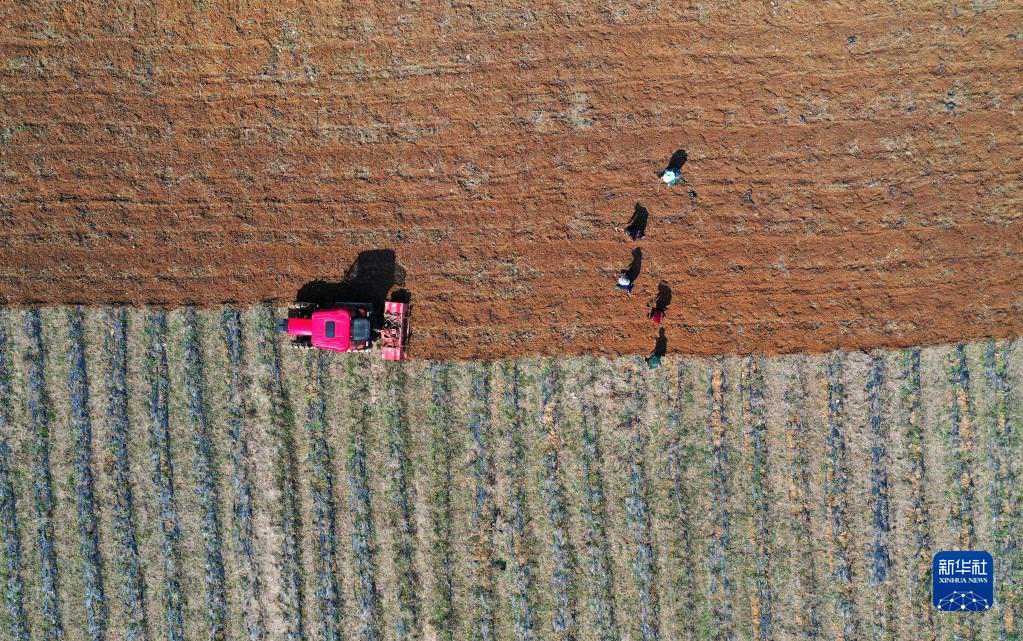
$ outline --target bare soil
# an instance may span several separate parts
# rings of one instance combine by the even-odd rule
[[[48,0],[0,5],[0,303],[204,304],[290,299],[309,280],[337,280],[362,250],[394,249],[415,305],[413,356],[469,358],[527,353],[646,352],[656,337],[644,309],[662,278],[675,290],[665,323],[669,350],[697,354],[888,347],[1020,334],[1023,329],[1023,145],[1023,10],[1013,2],[610,2],[292,2],[114,2],[65,4]],[[641,275],[631,300],[612,289],[615,275],[627,266],[633,245],[620,230],[639,201],[651,211]],[[687,150],[686,183],[669,189],[656,175],[677,148]]]

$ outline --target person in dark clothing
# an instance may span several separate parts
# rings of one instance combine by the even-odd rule
[[[656,324],[660,325],[666,313],[667,308],[670,304],[672,295],[671,289],[665,281],[661,281],[658,285],[658,290],[657,294],[651,302],[648,317]]]
[[[634,241],[640,240],[645,235],[645,231],[649,220],[649,212],[641,203],[636,203],[632,217],[624,230],[629,237]]]

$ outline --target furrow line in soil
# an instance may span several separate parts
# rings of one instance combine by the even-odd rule
[[[73,201],[61,200],[60,193],[21,197],[10,204],[9,215],[32,218],[32,222],[0,234],[8,246],[33,245],[66,241],[117,243],[132,237],[146,239],[152,244],[180,244],[183,240],[218,237],[240,245],[267,246],[300,237],[314,245],[328,238],[357,239],[364,234],[377,234],[379,239],[439,240],[460,232],[509,237],[522,227],[521,221],[509,220],[504,210],[513,202],[532,203],[544,200],[566,204],[586,202],[596,208],[591,215],[578,214],[569,224],[536,230],[530,238],[548,243],[566,239],[578,242],[613,236],[615,219],[628,217],[630,204],[623,195],[611,201],[568,196],[556,190],[547,193],[532,190],[525,194],[495,195],[490,202],[492,207],[461,219],[452,215],[468,214],[471,207],[450,196],[422,194],[415,209],[406,213],[398,226],[391,213],[393,202],[367,194],[331,197],[298,194],[268,202],[264,199],[235,200],[232,206],[267,207],[283,219],[271,228],[257,226],[254,220],[237,228],[224,229],[237,215],[226,203],[212,203],[193,198],[141,198],[128,202],[83,196]],[[849,233],[845,224],[855,222],[858,234],[877,234],[897,228],[906,233],[942,226],[969,224],[977,215],[968,209],[948,211],[942,196],[954,202],[994,176],[1016,177],[994,168],[964,177],[961,172],[934,172],[935,178],[949,182],[942,189],[926,183],[912,185],[914,201],[920,206],[939,205],[942,214],[940,221],[915,215],[897,223],[889,218],[892,199],[903,197],[877,184],[852,184],[843,192],[814,194],[813,202],[822,209],[838,210],[853,197],[860,201],[857,215],[837,212],[827,220],[812,223],[778,206],[809,202],[809,197],[791,194],[762,174],[749,190],[754,206],[740,200],[734,184],[701,183],[698,204],[705,236],[720,240],[755,234],[762,236],[795,235],[812,231],[819,238]],[[671,243],[688,239],[699,224],[685,215],[672,193],[645,193],[639,198],[657,218],[659,238]],[[762,204],[772,208],[746,220],[737,228],[735,217],[740,207],[761,209]],[[168,216],[190,221],[188,229],[169,229],[159,223]],[[1009,223],[1012,215],[999,210],[990,220]],[[91,212],[88,221],[74,218],[78,207]],[[1014,189],[1003,194],[1012,201],[1019,193]],[[314,227],[327,221],[333,228]]]
[[[572,122],[573,95],[560,90],[565,80],[549,77],[550,70],[518,57],[488,81],[501,89],[466,92],[452,89],[451,78],[441,74],[396,80],[377,78],[374,85],[357,88],[353,83],[336,77],[323,78],[317,83],[323,93],[280,97],[260,91],[258,85],[239,77],[209,77],[204,125],[179,137],[186,143],[192,138],[209,141],[212,147],[224,144],[231,133],[245,135],[251,145],[270,138],[308,139],[315,132],[332,142],[385,148],[411,140],[448,150],[472,122],[467,114],[472,101],[502,101],[484,123],[475,122],[481,143],[507,143],[497,138],[496,132],[529,126],[529,117],[546,112],[545,133],[552,137],[578,136],[580,121]],[[876,102],[866,109],[857,97],[867,92],[864,82],[877,81],[882,86],[868,85],[875,94],[890,88],[894,78],[889,70],[841,69],[834,73],[807,71],[774,74],[771,96],[759,93],[761,78],[747,75],[725,87],[698,70],[680,73],[675,70],[611,78],[605,69],[575,69],[574,81],[586,83],[587,91],[574,93],[585,98],[585,108],[595,121],[620,122],[630,110],[618,92],[655,83],[663,93],[650,109],[674,103],[683,92],[700,94],[730,113],[728,123],[733,128],[761,127],[769,129],[811,124],[825,127],[860,122],[875,123],[947,113],[950,101],[959,114],[1005,110],[998,99],[957,103],[930,66],[904,64],[899,79],[911,78],[915,88],[913,99]],[[104,122],[116,127],[134,123],[122,120],[110,108],[110,96],[84,88],[75,94],[76,104],[64,93],[10,85],[10,114],[39,118],[32,102],[49,95],[49,112],[57,112],[78,126],[99,115]],[[392,107],[398,91],[407,118],[397,124],[359,115],[345,120],[313,121],[310,112],[316,112],[311,100],[319,98],[319,105],[343,98],[331,92],[361,92],[361,107]],[[250,105],[269,98],[290,114],[289,126],[263,133],[260,120],[242,117],[241,122],[225,122],[226,111],[239,101]],[[811,91],[826,91],[856,75],[856,88],[846,87],[839,100],[829,101],[831,110],[824,119],[810,112],[811,104],[802,100],[804,120],[776,111],[778,102],[791,104]],[[997,79],[1016,71],[1014,62],[977,66],[966,63],[950,64],[945,72],[997,88]],[[184,98],[161,100],[162,105],[186,110],[193,105]],[[136,105],[146,97],[117,92],[120,102]],[[642,135],[652,135],[667,126],[652,124]],[[744,95],[747,109],[735,114],[735,106]],[[711,122],[719,123],[725,118],[715,113]],[[522,71],[525,64],[541,77]],[[86,104],[92,107],[93,113],[83,111]]]
[[[684,239],[662,238],[658,270],[665,276],[684,274],[698,279],[687,286],[704,296],[714,292],[720,302],[740,301],[752,295],[771,295],[781,301],[797,301],[809,294],[840,294],[882,292],[903,293],[930,287],[955,288],[954,284],[934,273],[937,269],[954,265],[961,273],[958,279],[979,278],[995,284],[1006,281],[990,268],[1018,269],[1020,253],[1012,245],[980,248],[968,236],[998,229],[992,226],[981,230],[965,226],[946,228],[940,237],[932,230],[919,230],[941,246],[932,246],[925,255],[890,258],[868,255],[870,247],[862,246],[842,259],[832,255],[825,264],[817,250],[806,252],[787,239],[772,247],[764,236],[765,249],[747,250],[749,258],[736,260],[743,272],[713,271],[700,267],[693,257],[701,255],[704,249]],[[147,255],[147,269],[129,267],[109,277],[112,284],[145,277],[154,269],[168,272],[187,262],[189,257],[204,256],[213,262],[191,272],[181,270],[163,276],[170,282],[196,287],[206,282],[249,278],[262,271],[258,263],[269,246],[278,254],[273,270],[283,278],[299,279],[308,274],[301,256],[320,253],[325,243],[347,242],[333,233],[320,239],[310,238],[299,244],[292,242],[240,242],[220,234],[206,237],[190,235],[182,245],[232,244],[234,257],[184,249],[173,255],[165,255],[160,244],[150,245],[154,253]],[[557,291],[559,282],[574,288],[585,288],[594,272],[611,275],[611,266],[603,264],[589,268],[553,266],[544,272],[521,268],[538,256],[517,254],[512,246],[503,253],[495,267],[482,271],[455,263],[451,256],[432,247],[424,248],[421,261],[415,253],[406,257],[429,271],[416,278],[417,285],[428,289],[467,284],[485,276],[496,282],[530,282],[538,296]],[[30,244],[33,251],[42,252],[47,259],[74,261],[85,259],[89,243],[55,238]],[[585,245],[587,257],[605,251],[618,244],[614,238],[585,241],[560,238],[546,242],[534,241],[545,246],[545,254],[554,251],[577,252]],[[103,243],[111,261],[131,262],[139,253],[132,245],[147,242],[141,234],[134,234],[132,239]],[[18,262],[26,257],[8,242],[9,269],[0,278],[10,281],[24,277]],[[884,238],[861,240],[877,247],[899,239],[885,231]],[[767,261],[776,250],[788,254],[784,265]],[[470,294],[447,294],[440,300],[461,300]],[[484,251],[467,244],[462,252],[480,255]],[[722,291],[741,282],[748,292]],[[69,282],[87,281],[88,275],[68,275]],[[33,277],[48,277],[46,269],[34,270]],[[863,271],[874,270],[873,280],[864,280]],[[854,241],[850,235],[843,236],[842,245]],[[733,237],[720,241],[733,247]],[[239,254],[245,254],[241,268],[237,262]],[[785,275],[784,283],[778,283],[778,275]],[[818,250],[825,244],[818,238]],[[790,239],[805,234],[789,234]],[[510,271],[517,265],[521,272]],[[572,249],[560,246],[571,243]]]
[[[369,86],[382,93],[393,94],[396,85],[430,81],[460,86],[478,76],[505,77],[515,72],[570,68],[577,72],[604,70],[622,65],[625,54],[632,61],[643,62],[634,68],[629,82],[638,83],[663,81],[670,76],[650,63],[669,53],[690,62],[729,64],[737,54],[762,73],[783,79],[804,78],[809,72],[797,62],[805,53],[801,51],[769,52],[747,49],[763,37],[763,33],[751,34],[740,52],[725,54],[702,41],[700,48],[688,47],[680,52],[670,38],[678,34],[664,25],[622,25],[617,45],[639,38],[646,45],[639,51],[630,48],[607,50],[609,35],[601,26],[595,27],[583,26],[559,32],[559,37],[573,40],[578,50],[561,52],[545,57],[525,57],[522,52],[542,48],[537,41],[551,39],[555,34],[524,30],[512,30],[489,34],[485,42],[467,38],[464,44],[474,49],[485,47],[489,59],[469,67],[459,60],[438,60],[434,51],[420,51],[420,57],[410,57],[407,50],[399,65],[388,59],[355,65],[330,65],[335,58],[360,45],[357,40],[309,40],[308,45],[318,61],[327,64],[329,70],[316,75],[317,86],[350,92],[357,86]],[[239,64],[217,74],[178,70],[164,64],[159,80],[176,85],[203,80],[215,96],[224,96],[227,89],[245,87],[246,94],[226,94],[234,98],[277,97],[277,91],[258,83],[265,77],[265,70],[256,71],[268,42],[254,39],[225,50],[222,45],[183,48],[181,44],[163,48],[158,55],[185,55],[207,64],[223,64],[222,58],[230,51]],[[875,58],[870,68],[860,68],[862,72],[880,75],[890,73],[886,65],[903,62],[906,51],[900,47],[882,47],[871,52]],[[823,54],[817,61],[839,72],[821,75],[828,80],[842,78],[850,73],[839,66],[848,59],[832,54]],[[109,76],[104,68],[82,70],[79,78],[92,94],[100,94],[105,87],[90,81]],[[57,58],[73,45],[47,42],[49,52]],[[915,52],[920,56],[942,49],[939,43],[929,42]],[[542,75],[526,75],[522,82],[533,85],[543,79]],[[96,47],[100,41],[88,40],[75,42],[77,46]],[[384,35],[378,43],[391,42],[391,47],[397,46],[392,37]],[[951,64],[949,71],[968,68],[966,63]],[[24,45],[12,42],[4,44],[14,50]],[[437,94],[423,91],[416,94],[435,98]],[[984,42],[990,49],[1002,43]],[[930,70],[918,67],[911,72],[921,73]],[[493,82],[492,87],[505,87],[505,83]],[[588,56],[580,56],[584,43]],[[593,79],[587,78],[585,84],[589,86]],[[696,78],[685,75],[687,82]],[[7,73],[17,79],[13,70]],[[385,100],[379,97],[372,104]]]
[[[676,22],[686,15],[682,10],[665,14],[655,8],[627,16],[629,20],[610,22],[605,7],[572,7],[568,16],[565,6],[549,7],[525,16],[511,8],[494,14],[466,16],[454,10],[431,12],[412,42],[392,29],[407,21],[407,14],[372,13],[378,21],[372,27],[380,48],[364,52],[372,64],[402,45],[414,45],[405,52],[398,69],[419,69],[428,61],[442,69],[456,71],[469,62],[452,51],[439,59],[431,44],[434,39],[457,31],[470,51],[489,46],[502,53],[550,49],[542,44],[553,39],[585,44],[576,51],[559,53],[577,57],[614,37],[616,43],[633,56],[648,39],[675,52]],[[806,55],[811,33],[858,33],[872,36],[868,51],[841,52],[840,46],[825,46],[823,60],[830,63],[852,56],[881,53],[904,55],[907,46],[904,38],[888,38],[876,43],[878,20],[892,29],[936,18],[930,2],[906,11],[886,5],[864,5],[862,14],[837,18],[816,12],[798,12],[786,17],[785,31],[794,39],[792,51],[765,50],[756,46],[770,39],[777,27],[768,17],[778,17],[773,7],[759,14],[728,15],[726,25],[700,20],[705,41],[687,42],[686,57],[777,61],[790,68]],[[305,54],[324,51],[348,54],[361,43],[367,27],[357,22],[366,16],[360,13],[340,24],[318,19],[322,14],[314,11],[296,34],[303,36],[300,43],[288,43],[288,35],[281,37],[279,26],[268,19],[254,23],[250,32],[225,34],[225,40],[192,45],[176,36],[152,56],[195,56],[194,62],[207,61],[212,57],[237,50],[250,65],[263,64],[267,50],[277,44],[299,45],[298,50]],[[76,30],[57,40],[39,32],[12,32],[6,45],[12,48],[35,47],[51,52],[56,59],[65,50],[91,46],[114,47],[128,41],[138,41],[136,34],[127,35],[105,27],[101,30]],[[722,38],[732,40],[733,28],[750,38],[725,54],[711,44]],[[365,80],[384,66],[352,65],[350,72]],[[994,20],[1015,15],[1013,11],[1003,7],[996,11],[986,8]],[[190,19],[173,15],[167,25],[177,28]],[[123,79],[138,83],[137,71],[123,75]],[[497,57],[488,64],[497,65],[506,58]],[[405,78],[401,72],[381,77]],[[207,65],[197,65],[208,77]],[[265,70],[255,76],[268,80]],[[119,64],[128,64],[121,55]]]

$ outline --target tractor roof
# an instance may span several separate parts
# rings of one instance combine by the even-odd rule
[[[348,351],[350,343],[351,320],[352,316],[350,310],[343,308],[316,311],[312,315],[312,342],[314,346],[335,351]]]

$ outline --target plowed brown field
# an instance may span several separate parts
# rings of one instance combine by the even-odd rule
[[[166,304],[287,300],[307,280],[338,278],[361,250],[394,248],[415,305],[414,355],[454,357],[527,353],[632,352],[650,350],[655,335],[643,308],[661,278],[675,290],[666,325],[670,350],[701,354],[907,345],[1022,333],[1023,325],[1023,117],[1023,8],[1015,2],[542,2],[203,2],[45,2],[0,4],[0,300],[10,303],[123,302]],[[619,230],[637,201],[651,210],[641,277],[631,300],[613,292],[613,276],[627,265],[632,245]],[[688,150],[687,186],[666,187],[655,176],[675,148]]]

